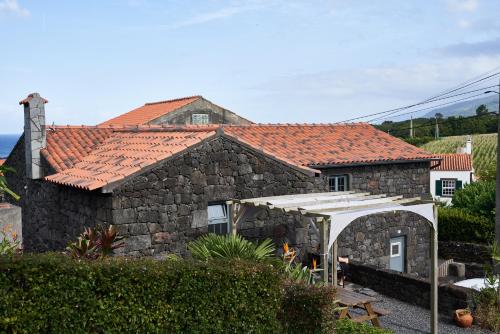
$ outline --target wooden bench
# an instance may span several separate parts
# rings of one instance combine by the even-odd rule
[[[378,317],[383,316],[390,314],[390,312],[386,310],[379,308],[375,308],[370,304],[376,301],[375,299],[343,288],[337,287],[337,295],[336,297],[339,301],[340,306],[344,307],[341,311],[339,315],[339,319],[346,318],[358,323],[363,322],[370,320],[373,326],[377,327],[381,327]],[[360,316],[349,313],[349,308],[357,308],[365,310],[367,314]]]

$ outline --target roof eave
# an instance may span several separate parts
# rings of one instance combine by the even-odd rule
[[[322,170],[321,169],[331,168],[352,167],[377,165],[398,164],[404,164],[424,162],[438,161],[442,160],[439,158],[424,158],[420,159],[410,159],[388,160],[384,160],[365,162],[344,163],[330,164],[312,164],[308,165],[310,168]]]

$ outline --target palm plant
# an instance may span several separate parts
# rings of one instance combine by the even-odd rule
[[[204,261],[217,258],[224,259],[239,259],[259,261],[263,261],[268,260],[274,257],[275,248],[270,239],[266,239],[258,245],[244,239],[239,235],[225,235],[207,234],[188,244],[188,248],[190,251],[193,258]]]
[[[11,172],[15,172],[15,169],[12,168],[4,165],[0,165],[0,193],[5,192],[17,201],[20,199],[20,196],[18,195],[10,189],[9,189],[5,175],[6,173]]]

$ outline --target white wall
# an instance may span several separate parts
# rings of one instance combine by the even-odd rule
[[[465,186],[465,184],[469,184],[471,179],[471,171],[436,171],[430,170],[430,190],[433,197],[434,198],[444,202],[451,203],[451,197],[442,197],[436,196],[436,190],[435,188],[436,180],[447,178],[461,180],[462,182],[462,186]]]

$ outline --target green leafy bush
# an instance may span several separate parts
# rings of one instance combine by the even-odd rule
[[[302,284],[294,284],[292,285],[285,285],[285,294],[283,300],[283,305],[280,317],[283,327],[285,333],[298,333],[302,334],[315,333],[333,333],[335,326],[335,289],[327,286],[317,286]]]
[[[453,197],[452,202],[453,207],[462,209],[474,215],[482,216],[494,221],[495,213],[495,181],[485,181],[483,182],[476,182],[465,185],[465,187],[456,191]]]
[[[51,253],[39,255],[25,255],[12,258],[0,257],[0,332],[13,333],[186,333],[277,333],[281,332],[278,315],[281,305],[282,288],[281,277],[271,265],[236,261],[212,261],[208,262],[135,260],[110,258],[99,261],[76,260],[64,255]]]
[[[378,328],[364,324],[360,324],[347,320],[339,320],[336,324],[336,333],[339,334],[389,334],[394,332],[386,329]]]
[[[456,241],[480,243],[490,243],[494,238],[494,222],[484,217],[474,215],[463,209],[451,207],[440,207],[438,213],[438,236],[441,241]]]
[[[274,258],[275,248],[271,240],[267,239],[258,245],[255,244],[245,239],[239,235],[224,235],[208,234],[200,237],[196,240],[189,243],[188,248],[190,251],[193,258],[204,261],[215,258],[224,259],[241,259],[259,261],[270,260],[268,259]]]

